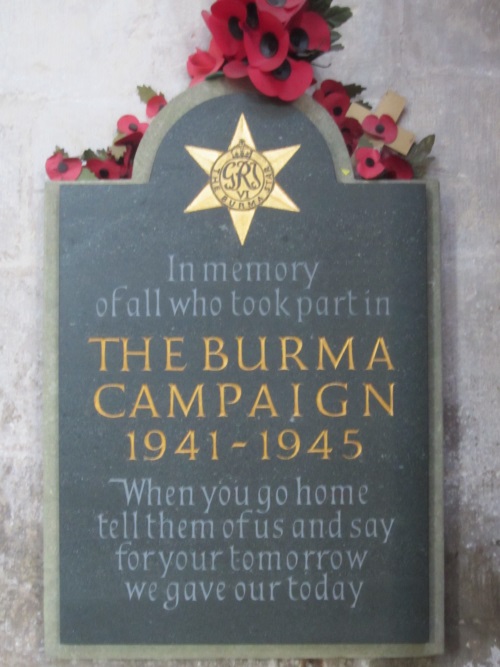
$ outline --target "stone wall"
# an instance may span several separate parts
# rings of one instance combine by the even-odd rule
[[[446,619],[447,655],[423,661],[332,661],[332,665],[363,667],[370,665],[433,665],[445,667],[493,667],[500,664],[500,511],[499,300],[500,122],[500,4],[498,0],[351,0],[354,18],[342,29],[346,50],[322,58],[326,69],[317,69],[318,78],[338,78],[367,86],[366,98],[375,104],[389,87],[410,99],[403,123],[420,137],[436,132],[435,162],[430,175],[440,180],[442,201],[444,389],[445,411]],[[43,645],[42,522],[42,438],[43,221],[45,160],[58,144],[74,155],[89,147],[107,147],[113,135],[116,119],[127,112],[144,117],[144,109],[135,92],[136,85],[145,83],[162,90],[170,99],[188,87],[185,61],[196,46],[207,47],[209,36],[199,13],[210,4],[208,0],[124,0],[120,2],[68,0],[4,0],[0,4],[0,184],[0,283],[2,287],[0,393],[0,663],[6,667],[60,664],[45,657]]]

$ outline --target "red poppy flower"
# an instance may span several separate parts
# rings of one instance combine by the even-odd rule
[[[292,50],[298,53],[302,53],[308,51],[316,51],[329,52],[331,45],[331,37],[329,25],[317,12],[306,11],[295,15],[288,25],[290,33],[290,42]]]
[[[272,14],[280,20],[285,25],[305,4],[307,0],[255,0],[257,8],[261,12],[267,12]]]
[[[126,150],[122,158],[117,161],[122,169],[122,173],[121,178],[125,179],[129,179],[132,177],[133,161],[136,152],[136,148],[130,147],[132,146],[127,146]]]
[[[411,164],[403,158],[384,150],[382,153],[382,161],[385,171],[384,177],[388,179],[406,180],[410,180],[414,178],[414,173]]]
[[[130,135],[137,133],[144,134],[144,133],[148,127],[148,123],[140,123],[136,117],[132,115],[124,115],[118,120],[117,125],[118,130],[121,134]]]
[[[326,95],[320,103],[329,113],[337,124],[340,125],[345,119],[347,113],[351,105],[351,100],[347,94],[339,93],[331,93],[333,94]]]
[[[365,132],[371,136],[381,140],[388,144],[392,143],[397,138],[398,130],[397,125],[391,117],[387,115],[383,115],[379,117],[373,114],[369,114],[362,122],[362,127]]]
[[[212,38],[208,51],[204,51],[197,48],[195,53],[188,58],[187,67],[188,72],[192,79],[190,86],[194,86],[207,78],[206,77],[219,71],[224,61],[224,57],[220,49],[214,39]]]
[[[307,61],[299,61],[287,58],[280,67],[271,72],[264,72],[256,68],[248,67],[248,73],[250,78],[255,87],[264,94],[271,97],[277,97],[284,101],[293,101],[299,98],[307,89],[312,84],[314,75],[312,66]]]
[[[331,80],[326,80],[321,85],[320,89],[313,93],[313,98],[325,108],[339,126],[342,124],[345,118],[351,104],[351,100],[344,87],[338,82]]]
[[[371,148],[360,148],[355,151],[356,169],[357,173],[363,178],[369,180],[374,179],[381,175],[384,171],[384,167],[381,161],[381,156],[378,150]]]
[[[116,180],[122,178],[123,174],[123,166],[119,164],[114,160],[110,158],[105,160],[95,159],[91,159],[87,161],[86,166],[98,179],[108,180]]]
[[[356,149],[360,138],[363,134],[363,130],[360,123],[356,119],[350,118],[346,118],[338,125],[344,139],[346,145],[350,156]]]
[[[45,166],[47,175],[51,180],[68,181],[72,181],[77,180],[81,173],[83,166],[82,161],[78,158],[67,158],[62,151],[57,151],[54,155],[47,159]]]
[[[341,83],[334,80],[327,79],[322,82],[319,89],[313,93],[313,98],[320,103],[322,99],[329,95],[333,93],[341,93],[347,95],[347,91]]]
[[[224,56],[240,58],[244,57],[243,32],[242,28],[247,16],[246,6],[237,0],[219,0],[211,6],[211,13],[204,11],[202,15],[213,37]]]
[[[259,25],[258,29],[251,29],[246,26],[244,28],[244,43],[247,57],[250,66],[257,68],[264,72],[269,72],[279,67],[284,61],[287,55],[290,42],[290,36],[287,30],[277,18],[269,13],[266,12],[259,15]]]
[[[248,76],[248,61],[246,58],[242,60],[232,60],[227,63],[223,68],[223,72],[226,77],[232,79],[236,79],[243,78]]]
[[[156,95],[150,99],[147,103],[146,114],[148,118],[152,118],[158,114],[167,104],[167,100],[165,99],[164,95]]]
[[[255,0],[241,0],[246,7],[246,13],[247,11],[246,20],[246,24],[249,28],[253,29],[257,29],[259,25],[259,12],[258,12]]]
[[[122,137],[114,141],[114,145],[132,147],[134,155],[136,150],[143,137],[143,132],[137,132],[133,132]]]

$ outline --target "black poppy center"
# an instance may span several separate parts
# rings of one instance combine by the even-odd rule
[[[104,179],[108,179],[109,177],[109,170],[105,168],[101,168],[99,171],[99,174],[100,178]]]
[[[134,123],[130,123],[129,126],[128,126],[131,131],[134,132],[138,131],[138,125]]]
[[[229,19],[228,24],[229,31],[232,37],[237,40],[243,40],[243,32],[239,24],[239,18],[234,16]]]
[[[258,14],[257,7],[255,2],[252,2],[247,5],[247,17],[246,21],[248,26],[252,29],[257,29],[259,24]]]
[[[57,167],[57,171],[60,173],[64,173],[68,171],[69,167],[68,166],[65,162],[60,162]]]
[[[284,7],[286,4],[287,0],[267,0],[267,3],[272,6],[277,7]]]
[[[279,47],[279,43],[278,39],[274,33],[268,32],[263,35],[260,42],[260,50],[262,54],[265,58],[271,58],[275,56],[277,52]]]
[[[380,123],[376,125],[375,130],[378,134],[383,134],[385,130],[385,126],[381,123]]]
[[[341,106],[335,106],[332,110],[333,115],[337,117],[338,117],[342,116],[343,110]]]
[[[290,33],[290,40],[293,47],[296,51],[302,52],[307,50],[309,46],[309,37],[305,30],[301,28],[293,28]]]
[[[281,65],[272,72],[274,77],[278,80],[282,81],[286,80],[290,77],[291,73],[291,67],[290,63],[287,58]]]
[[[365,162],[366,166],[371,168],[375,166],[375,160],[374,162],[373,158],[367,158]]]

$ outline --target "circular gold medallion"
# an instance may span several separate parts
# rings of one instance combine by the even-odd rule
[[[273,189],[275,184],[273,168],[268,160],[261,154],[248,145],[241,139],[238,144],[218,158],[211,169],[210,182],[213,193],[219,202],[224,206],[232,210],[241,211],[252,210],[261,205],[267,200]]]

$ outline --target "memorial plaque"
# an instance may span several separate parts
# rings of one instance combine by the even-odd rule
[[[48,648],[58,656],[187,657],[298,657],[430,655],[440,650],[442,639],[442,559],[440,486],[439,277],[436,189],[427,183],[355,182],[342,140],[327,113],[309,99],[289,107],[214,83],[201,86],[170,104],[153,123],[140,146],[132,182],[49,185],[47,238],[46,619]]]

